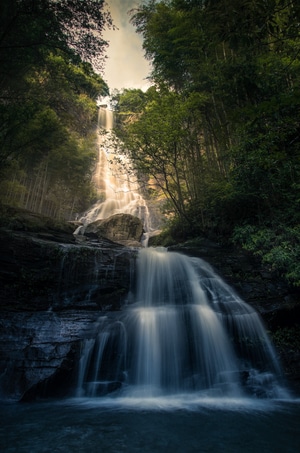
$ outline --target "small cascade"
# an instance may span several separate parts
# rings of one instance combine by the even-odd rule
[[[140,249],[137,265],[137,280],[136,289],[132,302],[113,319],[102,317],[99,322],[98,333],[93,346],[88,339],[83,352],[78,385],[78,395],[92,397],[110,393],[115,397],[146,398],[180,395],[208,395],[212,397],[239,397],[247,395],[272,398],[283,396],[285,392],[280,385],[280,369],[273,348],[257,313],[236,295],[232,289],[201,259],[189,257],[160,248]]]
[[[83,344],[81,357],[79,365],[79,370],[77,390],[77,396],[84,396],[88,395],[90,397],[101,396],[119,389],[125,380],[125,371],[127,367],[126,357],[127,343],[127,334],[122,322],[109,320],[104,316],[99,321],[96,337],[93,339],[86,339]]]
[[[115,150],[111,143],[111,133],[114,123],[114,112],[105,106],[100,106],[98,120],[99,142],[97,165],[93,177],[93,181],[99,198],[92,208],[79,219],[83,224],[83,231],[85,226],[100,219],[106,219],[113,215],[121,213],[135,216],[142,220],[144,226],[145,236],[143,245],[147,246],[149,235],[154,229],[151,225],[151,215],[145,199],[143,198],[137,178],[128,158],[124,155]],[[82,234],[82,228],[79,228],[74,234]]]

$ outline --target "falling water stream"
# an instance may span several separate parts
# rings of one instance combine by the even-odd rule
[[[93,180],[98,197],[97,201],[79,220],[83,223],[83,227],[79,227],[75,234],[82,233],[86,225],[101,219],[106,219],[115,214],[130,214],[141,219],[143,223],[145,232],[144,245],[148,245],[147,244],[150,233],[156,229],[152,227],[152,221],[146,200],[142,195],[135,171],[133,169],[127,156],[122,153],[112,145],[111,140],[112,136],[111,133],[114,123],[114,112],[105,106],[100,106],[99,110],[98,123],[99,142],[98,145],[98,157],[95,171],[93,176]]]
[[[134,398],[147,399],[189,400],[200,397],[225,398],[239,398],[250,396],[270,398],[287,397],[287,392],[281,384],[280,369],[275,353],[257,313],[234,293],[203,260],[169,252],[163,248],[142,248],[139,253],[136,269],[136,287],[130,304],[117,316],[100,316],[97,335],[92,339],[87,339],[83,345],[79,368],[77,396],[90,398],[108,396],[133,402]],[[100,199],[82,219],[84,225],[120,212],[136,215],[145,221],[144,229],[148,233],[150,215],[146,201],[141,195],[135,176],[130,170],[130,164],[124,155],[116,154],[107,144],[107,140],[100,138],[98,163],[94,178]],[[113,112],[101,106],[99,113],[100,131],[110,138],[113,125]]]
[[[232,289],[201,259],[188,257],[178,253],[170,252],[163,248],[148,248],[140,251],[137,263],[137,285],[133,300],[119,315],[112,318],[104,316],[99,319],[98,334],[94,340],[87,340],[83,348],[78,381],[77,395],[83,397],[110,396],[111,400],[120,398],[124,401],[162,401],[166,400],[180,403],[207,398],[288,398],[288,392],[282,387],[280,368],[273,348],[257,313],[236,295]]]
[[[66,400],[17,405],[8,403],[0,406],[0,442],[2,452],[55,452],[124,453],[131,452],[172,453],[176,452],[253,453],[296,453],[300,444],[300,400],[292,397],[282,381],[280,367],[273,347],[257,313],[247,304],[202,259],[189,257],[161,248],[140,248],[136,267],[136,283],[130,299],[120,312],[99,315],[95,336],[83,340],[76,387],[73,397]],[[84,225],[120,212],[130,213],[144,219],[146,231],[150,228],[149,211],[136,182],[127,174],[125,157],[117,156],[123,170],[120,174],[112,155],[101,138],[99,148],[99,160],[94,178],[100,200],[82,218]],[[107,134],[111,128],[111,112],[100,107],[100,123]]]
[[[169,252],[163,248],[142,248],[139,254],[136,269],[136,288],[130,304],[117,316],[100,316],[96,338],[87,339],[83,345],[79,369],[77,396],[91,398],[110,395],[114,398],[159,398],[188,399],[206,396],[217,398],[234,398],[248,396],[275,398],[288,396],[280,381],[280,369],[275,353],[257,313],[234,293],[203,260]],[[147,221],[144,227],[147,234],[149,225],[149,212],[146,201],[141,195],[135,176],[130,170],[130,164],[124,155],[116,154],[100,133],[99,157],[94,179],[100,200],[82,218],[84,225],[119,212],[130,213]],[[101,134],[110,137],[113,124],[113,111],[100,106],[99,122]]]

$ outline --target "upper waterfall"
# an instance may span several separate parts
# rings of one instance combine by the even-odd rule
[[[141,192],[137,177],[127,156],[111,145],[112,131],[114,124],[114,112],[102,104],[99,108],[98,123],[98,155],[96,167],[93,176],[93,180],[98,197],[97,201],[80,219],[84,226],[100,219],[105,219],[113,215],[122,213],[132,215],[138,217],[143,222],[145,235],[144,245],[147,245],[148,238],[152,229],[151,224],[151,217],[147,203]]]
[[[98,127],[106,131],[110,131],[113,129],[114,125],[114,112],[106,105],[102,105],[99,107],[98,116]]]

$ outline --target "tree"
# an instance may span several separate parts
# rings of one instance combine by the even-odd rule
[[[43,57],[43,53],[51,51],[55,52],[58,50],[67,54],[69,59],[73,59],[77,62],[81,59],[101,66],[103,62],[103,51],[108,44],[102,37],[103,31],[106,26],[112,26],[110,14],[104,10],[105,0],[87,0],[83,2],[76,0],[3,0],[1,4],[0,41],[1,63],[9,66],[12,64],[20,69],[25,64],[37,64]],[[11,58],[14,51],[16,58]],[[22,61],[17,61],[20,56]]]
[[[27,0],[4,0],[1,4],[0,43],[0,112],[2,121],[0,127],[0,163],[5,166],[10,158],[23,151],[25,145],[15,142],[19,127],[26,126],[27,119],[34,115],[41,103],[50,104],[65,120],[78,117],[78,122],[72,126],[85,128],[82,113],[88,114],[88,97],[95,101],[98,96],[108,93],[108,89],[102,78],[93,71],[91,64],[82,61],[80,57],[90,52],[92,56],[99,51],[99,61],[106,44],[99,34],[106,23],[110,23],[110,16],[102,11],[104,1],[90,1],[86,2],[41,0],[37,1]],[[71,107],[77,111],[77,115],[71,114]],[[95,115],[96,104],[92,109]],[[70,27],[72,32],[68,33]]]
[[[181,96],[173,92],[156,90],[152,86],[143,96],[143,102],[141,103],[135,91],[125,90],[124,95],[120,93],[117,108],[117,118],[119,117],[115,131],[120,140],[119,147],[130,155],[138,174],[148,176],[150,182],[162,191],[171,204],[173,212],[183,221],[191,225],[195,223],[195,219],[190,216],[190,207],[196,205],[200,213],[199,223],[203,226],[205,222],[203,212],[207,199],[206,195],[208,184],[212,182],[219,173],[219,169],[217,156],[209,150],[205,150],[202,129],[202,118],[198,107],[205,104],[206,98],[196,93],[191,94],[184,101]],[[125,112],[120,108],[125,106]],[[132,107],[128,112],[128,105]]]
[[[198,176],[190,169],[188,182],[195,180],[194,187],[201,187],[203,174],[212,176],[207,179],[201,217],[195,197],[191,197],[188,189],[184,193],[185,214],[197,218],[205,218],[203,225],[216,232],[239,237],[243,244],[250,244],[251,250],[265,250],[269,260],[278,269],[285,264],[288,250],[292,250],[292,234],[298,237],[299,207],[299,149],[300,145],[299,114],[300,39],[299,34],[300,8],[297,2],[286,0],[218,0],[214,1],[204,0],[149,1],[133,12],[132,21],[143,38],[143,44],[146,55],[152,62],[152,81],[161,90],[167,90],[178,95],[178,105],[185,105],[187,99],[194,100],[192,111],[197,121],[185,121],[188,130],[187,137],[201,137],[201,159],[194,161],[203,163],[204,172],[198,172]],[[272,230],[288,244],[285,248],[272,250],[272,242],[264,249],[256,237],[266,238],[268,229]],[[157,148],[157,140],[148,134],[147,146]],[[299,284],[299,273],[289,271],[292,280]],[[289,263],[290,270],[295,263],[295,256]],[[133,119],[138,123],[143,119],[143,115]],[[172,158],[169,153],[164,155],[172,163]],[[177,164],[182,171],[182,164],[179,159]],[[176,137],[177,145],[181,137]],[[188,153],[185,149],[186,163]]]
[[[4,0],[1,4],[0,35],[0,162],[2,170],[2,200],[27,206],[39,211],[58,212],[56,208],[52,209],[47,201],[51,198],[51,206],[55,206],[55,197],[51,196],[57,189],[65,193],[66,205],[70,202],[74,206],[73,197],[82,205],[82,192],[87,200],[91,193],[90,178],[96,150],[96,138],[97,108],[96,101],[99,95],[108,95],[108,88],[102,78],[94,70],[90,62],[83,59],[93,60],[96,54],[102,62],[106,44],[101,35],[104,26],[111,23],[109,14],[104,12],[104,1],[98,1],[40,0],[36,1],[26,0]],[[56,203],[61,197],[56,196]],[[80,181],[75,184],[76,177]]]

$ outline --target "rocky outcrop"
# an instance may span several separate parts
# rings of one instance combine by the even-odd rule
[[[0,392],[0,396],[20,400],[28,400],[45,396],[62,396],[75,391],[79,358],[83,340],[94,337],[99,317],[111,317],[126,304],[133,281],[137,248],[128,248],[104,238],[95,225],[82,242],[76,242],[73,234],[74,226],[68,224],[56,225],[49,219],[43,219],[35,214],[22,212],[6,221],[0,220]],[[264,268],[251,255],[230,246],[224,246],[202,239],[197,243],[172,248],[192,256],[197,256],[209,262],[228,283],[233,286],[244,300],[252,305],[259,311],[274,339],[283,364],[286,375],[300,394],[300,352],[296,341],[290,343],[280,335],[288,327],[288,333],[298,330],[300,316],[299,293],[286,285],[283,281]],[[142,232],[137,224],[138,237]]]
[[[6,312],[1,314],[0,327],[1,331],[0,344],[0,398],[27,401],[43,397],[60,397],[68,395],[75,395],[76,391],[78,365],[80,356],[82,341],[90,336],[96,335],[94,331],[100,314],[94,311],[75,311],[69,310],[62,312],[20,312],[12,313]]]
[[[107,239],[123,245],[129,246],[140,247],[141,245],[141,240],[143,233],[143,225],[140,219],[129,214],[117,214],[105,219],[98,220],[86,226],[84,230],[84,235],[88,237],[106,238]]]
[[[76,309],[113,310],[119,309],[123,303],[131,286],[135,260],[138,251],[134,248],[128,248],[103,237],[99,234],[85,238],[84,242],[76,241],[74,234],[75,225],[65,222],[57,222],[44,216],[21,209],[0,206],[0,310],[7,310],[11,311],[22,310],[32,311]],[[128,219],[118,222],[120,234],[121,225],[127,225],[125,236],[135,238],[140,235],[141,225],[136,222],[136,218]],[[133,226],[129,234],[129,225]],[[113,236],[111,225],[110,230]]]
[[[74,225],[66,224],[57,225],[50,219],[22,210],[9,211],[9,218],[4,216],[0,223],[0,396],[17,400],[28,400],[43,396],[61,396],[73,390],[76,385],[77,368],[83,340],[94,334],[93,327],[98,318],[109,311],[111,316],[125,304],[131,287],[137,253],[136,249],[128,248],[100,236],[88,239],[82,243],[77,243],[73,235]]]

